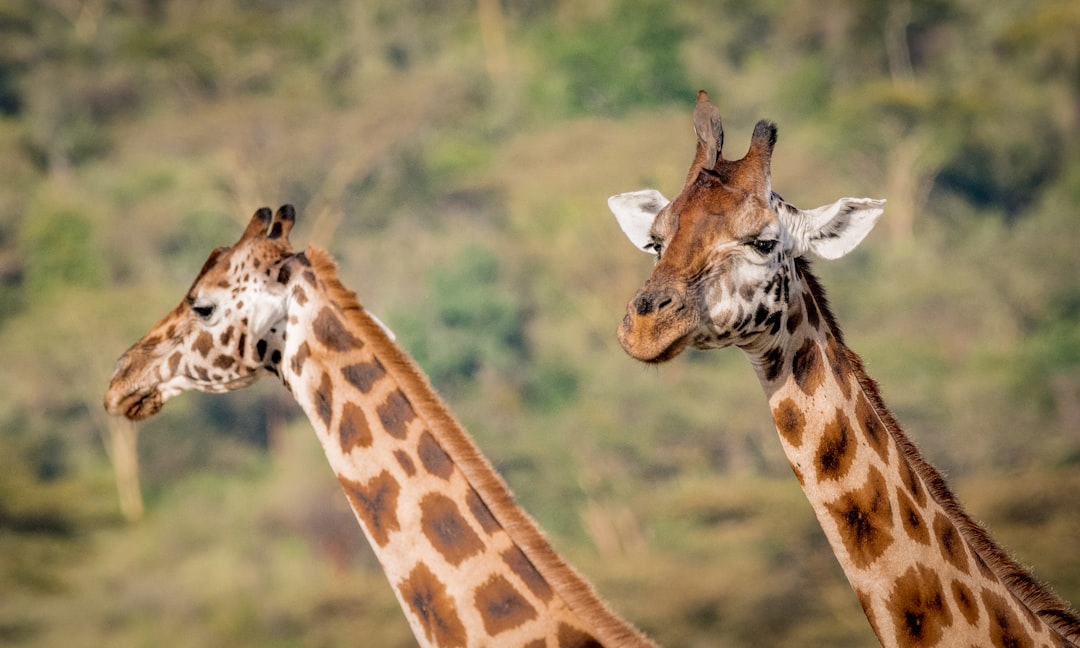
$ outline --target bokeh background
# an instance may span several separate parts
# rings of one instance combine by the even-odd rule
[[[791,203],[810,208],[844,195],[887,197],[887,214],[860,249],[838,262],[817,264],[851,346],[861,353],[898,418],[993,535],[1069,600],[1080,600],[1080,4],[1072,0],[840,0],[665,2],[654,0],[5,0],[0,9],[0,643],[15,646],[408,646],[412,636],[302,416],[278,383],[224,396],[184,395],[137,429],[107,418],[100,405],[115,358],[178,301],[212,247],[233,243],[253,210],[292,201],[300,212],[293,243],[327,246],[363,302],[394,329],[555,544],[623,614],[668,646],[872,646],[873,636],[780,451],[760,387],[739,351],[689,353],[660,368],[645,368],[622,353],[613,331],[651,262],[626,242],[604,204],[609,194],[649,186],[677,194],[693,153],[692,108],[697,88],[707,88],[725,117],[728,157],[741,157],[758,118],[779,122],[773,184]]]

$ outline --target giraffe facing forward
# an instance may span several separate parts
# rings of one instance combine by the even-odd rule
[[[258,210],[235,246],[214,250],[181,303],[120,358],[104,401],[108,413],[139,420],[156,414],[168,398],[191,389],[220,392],[241,388],[268,374],[277,376],[294,396],[313,424],[329,462],[402,607],[419,643],[430,646],[521,646],[554,648],[653,645],[640,632],[610,611],[591,586],[553,550],[534,521],[515,504],[508,489],[406,353],[341,283],[329,254],[315,247],[296,253],[287,239],[295,220],[294,209],[286,204],[273,215],[267,207]]]
[[[1004,552],[965,512],[938,472],[922,458],[887,409],[857,355],[845,346],[841,332],[805,257],[808,252],[829,260],[843,256],[861,242],[883,212],[884,201],[848,198],[808,211],[795,209],[771,190],[770,161],[776,138],[776,125],[761,120],[755,127],[748,152],[740,161],[722,158],[723,131],[719,113],[702,90],[693,116],[698,149],[681,193],[670,202],[654,189],[611,196],[609,205],[634,245],[657,256],[652,274],[629,304],[617,335],[626,352],[638,360],[655,364],[669,360],[688,347],[707,349],[737,346],[748,356],[766,393],[784,452],[879,640],[886,646],[1068,646],[1080,641],[1080,617]]]

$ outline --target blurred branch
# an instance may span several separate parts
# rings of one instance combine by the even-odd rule
[[[894,82],[912,80],[913,74],[907,32],[911,22],[911,5],[909,0],[890,2],[884,29],[884,39],[890,74]]]
[[[100,24],[106,12],[105,0],[47,0],[46,4],[69,22],[73,27],[76,39],[81,42],[90,42],[96,35]]]

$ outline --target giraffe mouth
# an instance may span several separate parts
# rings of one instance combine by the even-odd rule
[[[154,387],[131,392],[115,398],[111,392],[106,397],[105,408],[110,415],[117,416],[121,415],[133,421],[139,421],[151,417],[161,410],[164,400],[160,391]]]
[[[636,360],[650,364],[660,364],[675,358],[689,346],[695,337],[693,328],[684,332],[658,327],[653,320],[647,325],[629,313],[618,329],[617,336],[624,350]]]

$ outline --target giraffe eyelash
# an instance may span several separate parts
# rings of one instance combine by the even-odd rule
[[[213,314],[215,310],[215,304],[201,300],[191,302],[191,307],[194,313],[202,320],[207,321]]]
[[[779,241],[775,239],[756,239],[749,241],[749,245],[761,254],[764,255],[769,255],[774,251]]]

